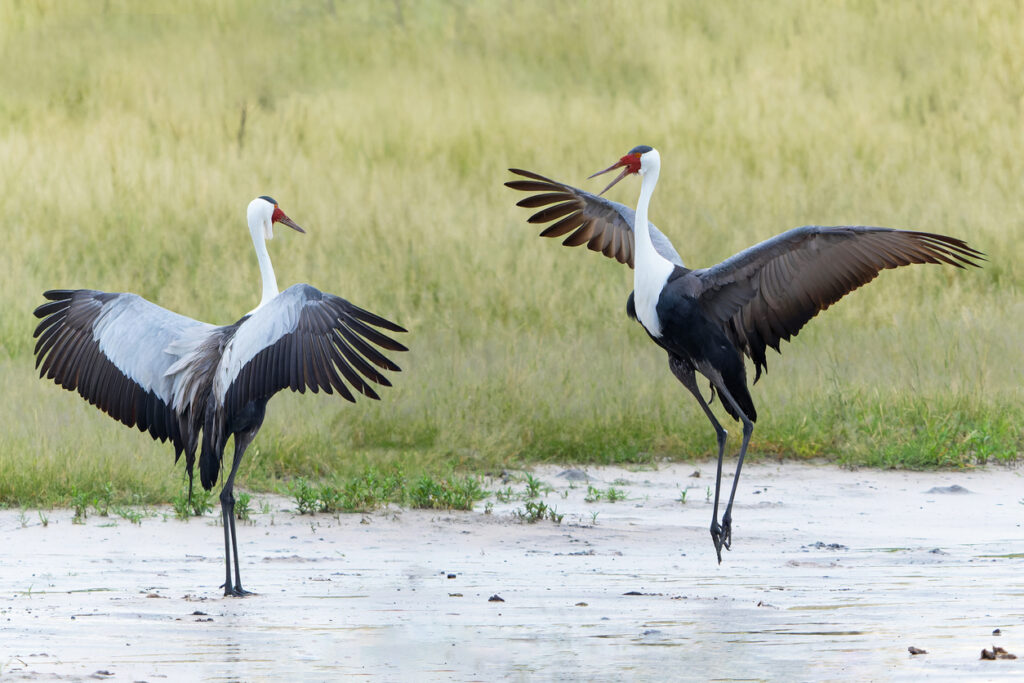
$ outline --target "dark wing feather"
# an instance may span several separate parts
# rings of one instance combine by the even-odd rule
[[[167,346],[188,332],[204,332],[212,327],[168,311],[133,294],[103,292],[91,290],[50,290],[43,294],[50,301],[35,308],[34,315],[41,319],[34,333],[36,362],[40,375],[71,391],[76,391],[86,400],[129,427],[135,426],[161,441],[171,440],[177,457],[186,450],[191,460],[196,448],[190,425],[175,411],[174,378],[164,374],[177,358],[166,352]]]
[[[406,351],[406,347],[378,330],[406,332],[401,326],[357,306],[342,298],[322,292],[308,285],[300,284],[286,290],[242,321],[222,357],[214,387],[215,395],[228,415],[252,401],[264,400],[283,389],[337,392],[345,399],[355,402],[352,390],[374,399],[380,398],[370,383],[390,387],[388,379],[370,364],[392,371],[400,371],[399,366],[386,357],[378,348],[393,351]]]
[[[780,340],[789,340],[812,318],[851,291],[871,281],[884,269],[919,263],[943,263],[959,267],[978,266],[984,255],[961,240],[937,234],[860,226],[821,227],[807,226],[788,231],[741,252],[713,267],[691,272],[699,283],[696,294],[705,312],[722,325],[733,341],[756,365],[756,379],[766,366],[765,349],[770,347],[778,351]]]
[[[601,252],[606,256],[633,267],[635,211],[626,206],[528,171],[512,168],[510,172],[528,179],[507,181],[505,185],[516,190],[536,193],[517,202],[517,206],[528,208],[548,207],[534,213],[527,222],[538,224],[552,223],[539,234],[545,237],[560,237],[569,234],[562,243],[567,246],[579,246],[586,244],[590,250]],[[649,223],[650,234],[656,250],[672,263],[682,266],[683,262],[669,240],[654,225]]]

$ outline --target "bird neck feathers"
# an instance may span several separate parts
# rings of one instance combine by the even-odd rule
[[[252,230],[253,241],[261,274],[262,286],[262,296],[258,307],[249,313],[254,312],[268,303],[277,296],[279,292],[274,271],[265,240],[262,234],[258,234],[256,230]]]
[[[634,265],[634,284],[636,317],[652,336],[660,338],[662,331],[661,324],[656,309],[661,292],[674,268],[673,264],[658,253],[654,246],[650,235],[648,215],[648,207],[658,179],[659,167],[655,165],[643,172],[640,196],[635,214],[634,229],[635,250]]]

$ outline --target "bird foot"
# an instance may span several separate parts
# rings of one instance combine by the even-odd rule
[[[225,589],[224,593],[225,597],[244,597],[257,594],[255,593],[244,589],[240,586],[228,586],[222,585]]]
[[[723,548],[726,550],[731,550],[731,521],[724,518],[721,526],[716,520],[711,525],[710,531],[717,555],[718,563],[721,564],[722,558],[721,552]]]

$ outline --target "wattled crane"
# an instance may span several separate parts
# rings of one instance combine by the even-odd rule
[[[876,276],[883,269],[918,263],[940,263],[977,266],[983,255],[958,239],[936,234],[865,226],[798,227],[747,249],[712,267],[692,270],[686,267],[669,240],[648,220],[648,209],[660,172],[660,154],[650,146],[637,146],[608,168],[590,177],[623,168],[602,194],[628,175],[639,174],[643,180],[636,210],[525,170],[509,169],[525,179],[505,182],[512,189],[536,193],[518,202],[524,208],[544,207],[527,220],[539,224],[557,221],[539,234],[550,238],[572,233],[562,242],[569,247],[582,245],[634,267],[634,288],[627,301],[627,314],[639,322],[653,341],[667,351],[670,370],[694,396],[716,431],[718,452],[714,507],[710,531],[720,564],[722,548],[731,548],[732,508],[739,477],[757,413],[748,389],[743,354],[755,362],[755,383],[766,366],[766,346],[779,351],[780,340],[789,340],[815,315]],[[696,380],[697,371],[711,382],[711,399],[717,392],[727,413],[742,424],[743,435],[729,499],[720,523],[718,516],[724,449],[727,435],[700,392]]]
[[[380,398],[367,381],[390,387],[388,379],[373,366],[396,372],[401,369],[378,350],[403,351],[407,348],[374,328],[404,333],[404,328],[339,297],[299,283],[279,293],[266,244],[277,222],[303,233],[270,196],[260,196],[248,205],[247,218],[262,278],[262,297],[259,305],[232,325],[215,326],[174,313],[131,293],[110,293],[91,290],[50,290],[43,294],[50,301],[38,307],[35,354],[40,375],[76,392],[110,416],[161,441],[171,440],[176,460],[184,452],[190,493],[197,448],[202,437],[199,465],[202,486],[209,491],[217,481],[228,436],[234,436],[234,458],[220,495],[225,541],[225,595],[246,595],[241,583],[235,530],[233,484],[242,457],[262,424],[269,399],[280,390],[336,392],[354,403],[353,390],[375,400]]]

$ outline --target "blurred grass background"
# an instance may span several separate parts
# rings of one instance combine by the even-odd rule
[[[707,266],[780,231],[802,224],[874,224],[948,233],[965,239],[990,257],[980,272],[921,266],[887,273],[818,318],[769,362],[769,373],[753,388],[760,415],[752,452],[876,466],[929,467],[1015,459],[1021,453],[1024,248],[1024,9],[1016,2],[689,2],[245,1],[10,0],[0,10],[0,188],[3,194],[0,312],[0,502],[45,505],[108,482],[144,501],[167,501],[182,484],[169,447],[117,424],[73,394],[34,378],[31,310],[48,287],[133,291],[174,311],[213,323],[231,323],[259,301],[258,271],[243,217],[253,196],[270,193],[309,234],[279,234],[270,247],[280,286],[306,281],[405,324],[411,349],[384,400],[350,406],[337,398],[279,395],[241,472],[242,485],[269,487],[292,476],[325,477],[377,466],[478,472],[538,461],[601,463],[708,457],[715,451],[713,431],[640,327],[624,317],[632,272],[597,255],[540,239],[504,183],[513,165],[592,189],[585,178],[639,143],[659,147],[664,167],[651,214],[691,267]],[[611,196],[632,206],[639,186],[624,181]]]

